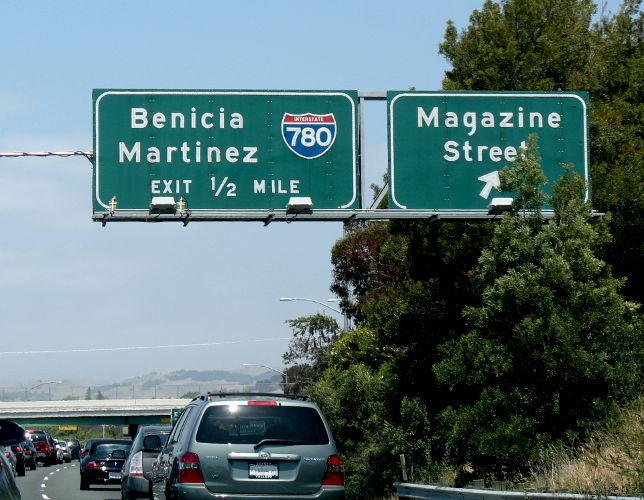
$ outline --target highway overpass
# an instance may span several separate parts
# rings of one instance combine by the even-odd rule
[[[0,418],[11,420],[25,427],[33,427],[39,425],[98,425],[102,424],[131,426],[161,424],[170,424],[173,410],[175,414],[182,409],[189,403],[191,399],[133,399],[111,400],[40,401],[14,402],[0,402]]]

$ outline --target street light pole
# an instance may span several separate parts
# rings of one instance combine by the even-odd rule
[[[248,367],[253,366],[262,367],[279,374],[284,377],[284,385],[286,389],[286,387],[288,383],[288,373],[286,369],[284,370],[279,370],[275,368],[263,364],[247,363],[243,363],[242,366]]]
[[[318,304],[331,310],[343,316],[344,323],[344,327],[343,329],[345,332],[348,331],[348,319],[347,315],[340,310],[329,305],[323,302],[314,299],[299,297],[280,297],[279,300],[284,302],[289,301],[303,301],[312,302]],[[330,301],[333,301],[337,299],[327,299]]]
[[[28,397],[28,393],[33,390],[40,387],[47,385],[50,385],[49,390],[49,400],[51,400],[51,384],[61,384],[64,382],[60,380],[56,380],[54,381],[50,381],[42,382],[26,389],[25,390],[25,398],[27,401]]]

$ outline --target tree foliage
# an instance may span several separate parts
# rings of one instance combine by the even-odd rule
[[[597,210],[612,214],[610,230],[614,238],[606,249],[605,258],[614,268],[616,275],[628,277],[624,290],[627,296],[639,302],[644,302],[643,268],[644,242],[644,157],[643,149],[644,125],[644,55],[642,42],[644,37],[644,16],[641,9],[641,0],[626,0],[616,17],[602,20],[591,33],[594,41],[594,51],[579,85],[591,92],[591,156],[594,206]]]
[[[322,352],[327,346],[338,338],[340,330],[336,320],[325,314],[318,314],[302,317],[287,321],[288,325],[293,329],[293,338],[290,342],[288,351],[283,356],[284,362],[313,362],[319,359]]]
[[[623,281],[613,278],[607,265],[595,255],[594,249],[604,236],[603,229],[589,223],[589,210],[582,202],[584,182],[569,169],[554,189],[555,219],[543,224],[539,210],[543,194],[537,189],[541,175],[534,138],[524,160],[519,159],[503,178],[507,188],[516,191],[514,211],[497,226],[490,245],[483,250],[476,272],[485,284],[482,305],[465,307],[464,314],[468,329],[462,336],[440,346],[442,359],[434,368],[440,382],[454,394],[453,403],[442,412],[441,419],[447,438],[448,459],[455,465],[469,464],[479,475],[499,479],[516,479],[535,461],[545,446],[553,442],[587,437],[593,423],[603,420],[615,410],[615,404],[623,403],[637,396],[644,375],[640,361],[644,358],[642,325],[635,306],[619,295]]]
[[[452,22],[448,22],[444,41],[438,49],[451,63],[452,69],[447,71],[442,87],[447,90],[539,90],[543,91],[572,90],[576,75],[583,73],[592,49],[588,34],[591,18],[596,8],[592,0],[545,0],[536,2],[532,0],[506,0],[499,3],[487,0],[480,11],[475,10],[470,17],[470,24],[466,30],[459,34]]]
[[[591,26],[591,19],[596,7],[591,0],[505,0],[498,3],[487,0],[480,11],[475,10],[470,18],[470,25],[460,33],[450,21],[447,27],[444,40],[439,49],[452,65],[443,82],[444,88],[450,90],[495,90],[588,91],[590,95],[591,178],[594,207],[598,211],[611,213],[611,231],[615,237],[604,255],[618,275],[629,277],[624,290],[627,296],[639,302],[644,301],[642,257],[644,249],[644,160],[642,150],[644,115],[644,66],[643,47],[644,21],[640,0],[626,0],[616,15]]]
[[[594,209],[608,213],[602,221],[590,220],[590,207],[582,202],[583,181],[568,167],[561,179],[545,179],[538,154],[538,137],[531,137],[527,154],[502,171],[503,188],[515,192],[513,211],[497,221],[455,222],[401,221],[353,224],[332,249],[333,281],[330,289],[342,298],[341,308],[355,320],[356,330],[333,334],[308,322],[291,324],[297,334],[284,360],[303,362],[295,367],[323,408],[346,461],[349,497],[382,497],[399,476],[397,455],[404,453],[414,465],[415,479],[437,480],[446,464],[461,471],[456,483],[464,484],[473,472],[491,479],[519,479],[548,446],[576,442],[613,413],[615,407],[639,396],[643,383],[644,340],[641,309],[644,202],[642,148],[642,17],[640,0],[626,0],[618,15],[590,24],[596,8],[592,0],[487,0],[480,11],[473,11],[468,28],[459,33],[450,22],[439,50],[452,65],[443,82],[446,90],[478,90],[589,91],[590,99],[591,173]],[[540,212],[546,195],[540,187],[547,181],[555,185],[547,201],[556,213],[545,223]]]

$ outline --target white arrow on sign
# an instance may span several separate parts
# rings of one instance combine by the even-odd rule
[[[479,194],[486,200],[489,196],[493,187],[500,191],[500,180],[498,171],[493,171],[482,176],[478,177],[478,180],[484,182],[485,185]]]

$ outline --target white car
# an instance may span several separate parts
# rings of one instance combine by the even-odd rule
[[[62,464],[63,460],[66,464],[71,462],[71,454],[70,450],[66,441],[57,441],[57,448],[60,452],[61,457],[60,460]]]
[[[56,439],[53,439],[56,450],[56,456],[55,463],[62,464],[63,462],[63,452],[61,448],[60,442]]]

